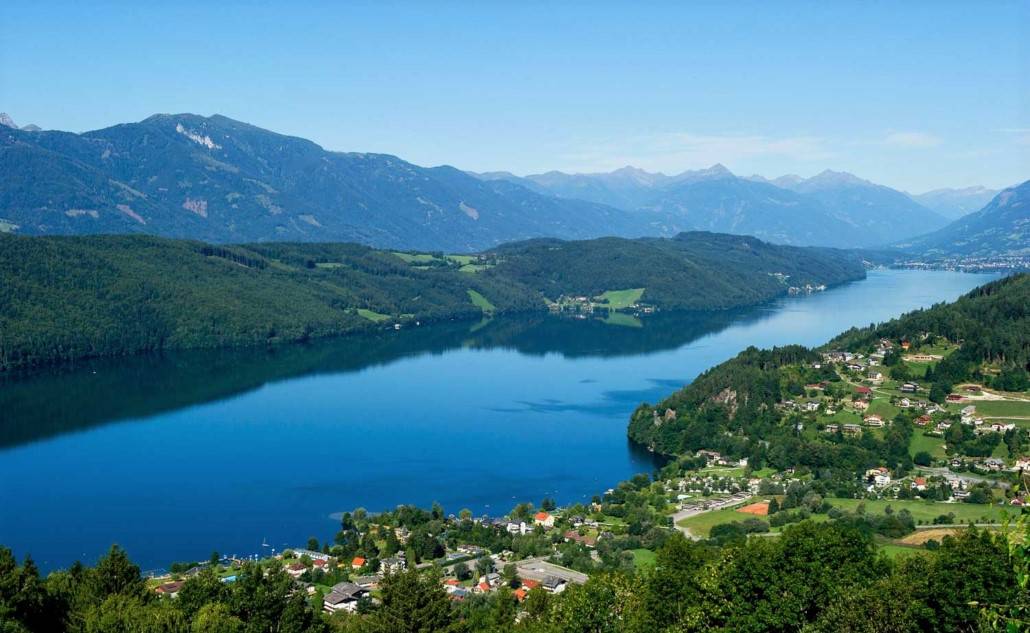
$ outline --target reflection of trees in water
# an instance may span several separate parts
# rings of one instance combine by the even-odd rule
[[[596,319],[580,320],[538,316],[527,318],[498,318],[484,323],[452,322],[416,328],[271,348],[187,351],[92,361],[0,378],[0,447],[10,447],[119,420],[139,418],[237,395],[274,381],[317,374],[351,372],[421,354],[438,353],[462,347],[481,349],[513,349],[525,354],[559,353],[572,358],[626,356],[676,348],[742,320],[753,321],[769,313],[763,309],[706,313],[662,313],[645,319],[643,327],[610,326]]]

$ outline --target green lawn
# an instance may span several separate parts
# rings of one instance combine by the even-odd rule
[[[464,266],[472,263],[476,258],[471,255],[446,255],[446,259],[455,263],[460,266]]]
[[[945,440],[941,437],[924,436],[921,430],[916,429],[913,433],[909,449],[910,455],[914,456],[917,452],[925,451],[931,454],[934,458],[939,459],[946,457],[944,449]]]
[[[598,298],[601,302],[605,303],[611,308],[615,310],[624,309],[630,307],[639,301],[645,289],[643,288],[638,288],[634,289],[628,289],[609,291],[603,293]]]
[[[333,269],[340,268],[344,266],[344,264],[337,262],[320,262],[315,264],[317,268],[322,269]]]
[[[381,322],[390,318],[389,315],[382,314],[368,309],[360,308],[357,311],[359,315],[364,318],[377,323]]]
[[[639,570],[645,567],[654,567],[656,560],[656,553],[650,550],[644,549],[629,550],[633,553],[635,567]]]
[[[878,397],[871,400],[868,410],[864,413],[867,415],[877,414],[883,417],[884,420],[891,420],[899,413],[900,409],[889,402],[887,398],[883,397]]]
[[[398,257],[408,263],[426,263],[436,261],[440,258],[432,254],[420,253],[415,253],[393,252],[392,254]]]
[[[969,403],[976,407],[977,414],[980,416],[997,417],[1030,417],[1030,401],[974,401]],[[964,402],[962,406],[968,406]]]
[[[770,467],[766,467],[752,472],[752,477],[759,478],[767,478],[776,473],[776,469]]]
[[[492,265],[486,264],[466,264],[459,267],[459,272],[474,274],[479,272],[493,267]]]
[[[495,312],[496,308],[488,299],[478,292],[472,289],[468,289],[467,291],[472,303],[481,309],[485,313],[491,313]]]
[[[893,559],[899,556],[920,555],[924,554],[928,551],[922,548],[894,544],[892,543],[881,543],[877,545],[877,549],[884,552],[889,558]]]
[[[981,521],[985,519],[989,522],[999,522],[1005,516],[1005,511],[1002,507],[975,504],[934,502],[923,500],[873,500],[828,498],[832,505],[852,512],[860,504],[864,504],[867,514],[882,514],[888,505],[896,512],[907,508],[917,523],[922,519],[926,524],[942,514],[954,513],[956,522],[966,523],[968,520]]]
[[[739,512],[734,508],[727,508],[723,509],[704,513],[690,517],[679,522],[678,525],[690,529],[691,533],[699,537],[708,537],[711,528],[718,524],[740,521],[753,517],[752,515]],[[741,503],[741,507],[757,500],[757,498]]]

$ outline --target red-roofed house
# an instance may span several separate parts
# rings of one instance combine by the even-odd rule
[[[526,599],[527,593],[524,589],[519,589],[514,592],[514,596],[517,598],[518,602],[522,602]]]
[[[487,593],[490,592],[491,588],[490,584],[487,582],[482,582],[477,585],[478,590],[483,593]]]
[[[528,579],[524,579],[522,582],[522,586],[527,590],[531,590],[540,586],[540,582],[536,580]]]
[[[455,578],[448,578],[443,581],[444,585],[455,586],[460,586],[460,581]]]
[[[363,557],[355,557],[352,561],[352,568],[356,570],[362,568],[366,563],[366,559]]]
[[[547,512],[543,511],[537,513],[534,517],[534,523],[548,528],[553,527],[554,523],[554,517]]]
[[[855,389],[855,393],[862,395],[867,395],[871,393],[871,388],[863,386],[856,386]]]

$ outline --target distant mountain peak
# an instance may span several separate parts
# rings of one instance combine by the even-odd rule
[[[10,115],[5,112],[0,112],[0,125],[15,129],[19,128]]]
[[[875,184],[847,172],[826,169],[815,176],[804,181],[806,185],[831,186],[854,185],[873,185]]]

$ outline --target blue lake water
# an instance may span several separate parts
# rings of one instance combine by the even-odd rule
[[[29,552],[45,570],[94,559],[116,541],[146,569],[181,560],[206,559],[212,550],[241,555],[260,552],[263,541],[278,548],[333,536],[337,523],[332,514],[360,506],[374,512],[404,503],[427,505],[437,500],[448,510],[503,515],[519,502],[554,497],[561,503],[587,499],[631,475],[654,469],[649,455],[626,442],[627,417],[641,401],[656,401],[704,370],[751,345],[820,344],[841,331],[954,298],[994,277],[947,272],[871,271],[867,279],[807,297],[785,298],[754,309],[712,314],[662,314],[631,327],[551,318],[499,319],[480,324],[452,323],[274,350],[183,353],[86,364],[78,368],[0,381],[0,541],[21,556]]]

